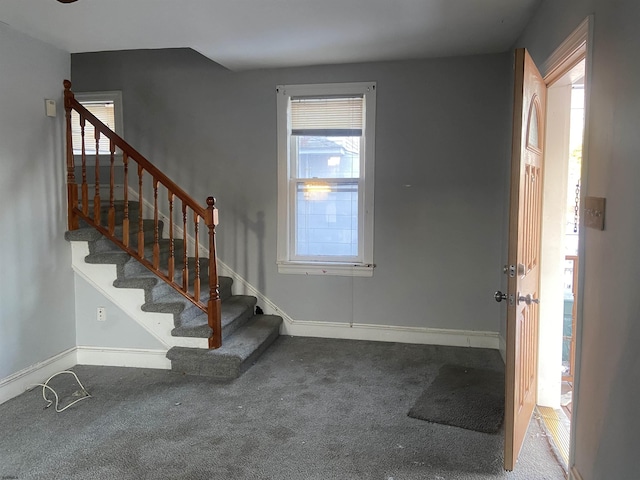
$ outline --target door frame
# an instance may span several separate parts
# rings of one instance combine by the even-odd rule
[[[585,118],[582,157],[580,200],[580,211],[583,212],[588,182],[588,169],[589,147],[588,134],[589,130],[590,94],[592,86],[593,32],[594,27],[593,14],[584,19],[581,23],[556,49],[542,65],[541,70],[545,83],[549,87],[574,67],[584,58],[586,63],[585,68]],[[579,300],[577,311],[577,324],[575,334],[575,358],[571,424],[575,426],[575,421],[579,407],[579,399],[577,394],[579,390],[581,375],[582,330],[583,302]],[[578,299],[582,299],[584,291],[584,263],[585,255],[584,242],[585,232],[583,226],[579,229],[578,244],[578,270],[577,293]],[[576,428],[571,428],[570,439],[569,464],[570,478],[581,478],[574,469],[575,459],[575,436]],[[581,214],[580,224],[583,225]]]

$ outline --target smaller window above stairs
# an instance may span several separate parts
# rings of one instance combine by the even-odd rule
[[[237,377],[253,364],[278,336],[282,320],[280,316],[255,314],[256,297],[243,295],[232,295],[232,278],[219,276],[222,324],[222,347],[214,350],[206,348],[207,340],[211,335],[207,314],[135,259],[92,227],[81,224],[81,228],[66,232],[66,240],[88,242],[89,254],[84,259],[85,263],[112,265],[116,267],[117,277],[112,286],[122,289],[139,289],[143,291],[145,302],[141,307],[142,311],[170,314],[173,318],[173,329],[164,338],[176,339],[169,347],[167,357],[171,362],[172,370],[182,373],[212,377],[219,380],[230,380]],[[153,220],[143,220],[143,230],[145,241],[145,258],[153,258],[152,243],[155,225]],[[175,238],[174,244],[176,263],[176,282],[182,282],[183,243]],[[200,280],[203,285],[208,285],[208,259],[200,257]],[[129,232],[130,244],[137,249],[138,233],[138,223],[134,222]],[[160,244],[160,259],[162,264],[168,255],[169,239],[161,239]],[[128,206],[130,215],[136,219],[140,206],[137,202],[129,201]],[[188,257],[190,282],[195,274],[195,258]],[[123,204],[116,201],[116,226],[123,214]],[[167,328],[161,325],[140,324],[146,328]],[[209,293],[205,290],[202,300],[206,302]],[[116,227],[116,236],[121,236],[123,232],[117,231],[123,227]],[[184,345],[198,345],[200,339],[202,348]],[[160,230],[164,228],[163,222],[159,222]]]

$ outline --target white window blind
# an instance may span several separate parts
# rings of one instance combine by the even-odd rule
[[[338,98],[333,97],[317,98],[292,97],[290,107],[290,111],[292,135],[354,135],[358,136],[362,134],[363,127],[364,103],[362,96]]]

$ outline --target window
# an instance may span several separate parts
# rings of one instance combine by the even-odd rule
[[[122,137],[122,101],[121,92],[117,91],[111,92],[75,93],[75,99],[112,130]],[[72,132],[74,151],[74,155],[80,155],[82,140],[78,112],[72,111]],[[85,154],[96,154],[94,128],[90,123],[86,122],[85,127]],[[108,155],[110,146],[108,139],[101,137],[99,147],[99,153]]]
[[[373,211],[375,107],[376,83],[348,83],[344,84],[287,85],[277,86],[277,103],[279,200],[278,211],[278,265],[280,273],[293,273],[368,276],[373,275]]]

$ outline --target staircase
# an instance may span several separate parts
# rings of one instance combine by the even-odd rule
[[[261,355],[278,336],[282,318],[274,315],[256,314],[256,297],[232,294],[232,278],[217,276],[214,234],[217,221],[213,197],[207,200],[208,207],[200,207],[191,198],[75,100],[70,90],[70,82],[65,81],[65,107],[67,111],[67,164],[68,170],[69,230],[66,234],[66,240],[88,242],[89,255],[84,258],[85,263],[114,265],[118,274],[113,286],[124,289],[140,289],[144,291],[143,311],[170,314],[173,318],[173,329],[163,337],[171,339],[167,354],[172,370],[186,374],[203,375],[220,380],[228,380],[238,377]],[[97,132],[95,142],[99,142],[102,133],[110,143],[110,172],[108,201],[101,201],[101,186],[97,174],[91,187],[87,181],[84,131],[85,123],[91,123]],[[139,185],[139,199],[143,198],[145,173],[150,181],[154,198],[151,215],[146,215],[139,201],[129,200],[131,185]],[[124,199],[115,200],[115,158],[122,158],[125,182],[123,186]],[[71,145],[71,109],[79,113],[82,132],[82,146]],[[158,187],[167,189],[168,212],[159,213]],[[200,244],[198,233],[204,220],[208,235],[208,252],[201,254],[207,247]],[[74,149],[81,148],[80,185],[75,184],[76,170]],[[128,180],[129,163],[137,162],[137,181]],[[176,224],[175,217],[183,219],[181,237]],[[174,198],[182,203],[182,212],[174,210]],[[190,208],[193,222],[187,223]],[[167,226],[160,218],[169,218]],[[89,187],[96,192],[89,197]],[[101,161],[96,155],[96,165]]]

